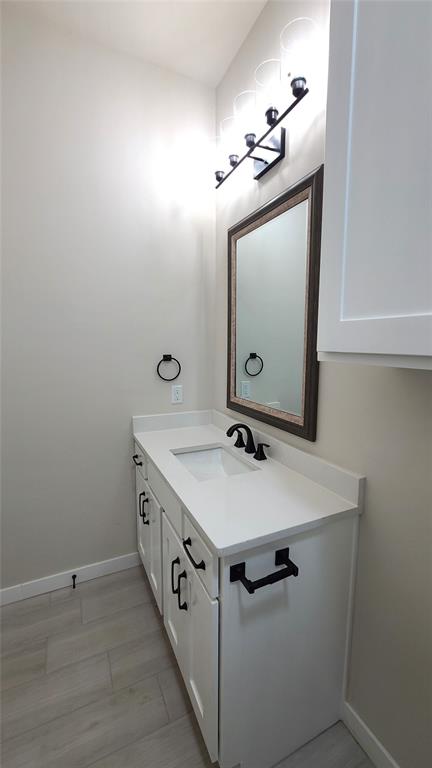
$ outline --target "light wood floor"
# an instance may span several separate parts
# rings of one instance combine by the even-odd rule
[[[68,588],[6,606],[1,609],[2,665],[2,768],[187,768],[209,768],[210,764],[185,691],[142,568],[138,567],[78,585],[76,590]],[[339,723],[279,764],[278,768],[374,768],[343,724]]]

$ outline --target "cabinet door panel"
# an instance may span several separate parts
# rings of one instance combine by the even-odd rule
[[[221,569],[220,694],[220,765],[229,768],[240,763],[248,768],[270,768],[337,721],[340,716],[347,635],[347,621],[357,521],[351,519],[339,520],[263,547],[227,557]],[[299,569],[298,578],[291,577],[258,589],[254,594],[249,594],[241,583],[230,581],[230,567],[244,560],[247,577],[253,581],[284,567],[275,565],[275,550],[289,546],[289,556]],[[322,768],[319,760],[307,763],[314,768]]]
[[[148,573],[148,566],[150,542],[149,530],[149,526],[144,524],[143,514],[147,512],[146,508],[149,504],[143,501],[147,496],[148,488],[141,472],[136,472],[136,491],[137,537],[137,545],[139,554],[147,573]]]
[[[179,574],[185,570],[185,557],[181,543],[163,512],[162,519],[163,557],[164,624],[178,663],[185,681],[187,677],[186,670],[187,650],[189,626],[189,615],[186,610],[179,610],[178,598],[174,591],[178,587]],[[189,603],[189,597],[186,580],[182,579],[180,599]]]
[[[155,598],[156,602],[161,613],[163,600],[162,587],[162,549],[161,526],[161,517],[162,513],[161,508],[147,485],[147,497],[149,501],[146,505],[146,512],[149,526],[143,526],[148,528],[148,536],[149,542],[147,564],[147,573]]]
[[[192,566],[188,565],[189,593],[190,604],[188,606],[190,625],[189,629],[187,653],[187,677],[186,682],[192,704],[210,756],[214,762],[218,757],[218,632],[219,610],[218,600],[211,600]]]
[[[332,2],[328,91],[318,346],[318,351],[421,357],[432,356],[432,228],[431,224],[432,192],[432,113],[425,95],[432,91],[432,3],[410,3],[405,0],[392,4],[390,24],[387,3],[349,2]],[[409,93],[409,107],[404,108],[403,99]]]
[[[181,671],[210,756],[213,761],[217,760],[218,754],[218,600],[211,600],[184,552],[182,543],[164,513],[162,517],[163,547],[164,623]],[[187,577],[181,579],[179,596],[172,589],[177,589],[179,585],[179,576],[184,572]],[[179,610],[179,603],[188,606],[183,610]]]

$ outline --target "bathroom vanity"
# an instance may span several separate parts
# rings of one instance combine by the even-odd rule
[[[219,413],[195,412],[134,418],[138,548],[212,762],[218,760],[221,768],[268,768],[339,719],[349,634],[351,593],[353,586],[358,519],[364,479],[270,438],[269,459],[257,461],[225,435],[232,421]]]

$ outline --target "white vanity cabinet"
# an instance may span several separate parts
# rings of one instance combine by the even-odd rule
[[[318,336],[318,355],[320,360],[337,360],[417,368],[432,368],[432,114],[430,106],[432,87],[432,6],[430,2],[414,3],[404,0],[391,4],[358,0],[334,1],[331,5],[329,64]]]
[[[358,512],[356,505],[320,488],[294,473],[289,476],[296,532],[282,534],[279,527],[271,539],[252,546],[251,529],[271,518],[270,485],[280,491],[284,469],[267,467],[261,477],[252,472],[258,487],[267,488],[266,516],[255,506],[256,492],[248,496],[243,542],[221,553],[186,505],[182,492],[208,493],[191,475],[190,489],[181,468],[179,477],[183,485],[177,496],[175,482],[167,483],[151,454],[147,458],[148,482],[137,469],[138,548],[163,617],[164,623],[211,760],[223,768],[270,768],[340,719],[352,587],[354,578]],[[331,514],[322,525],[313,515],[306,530],[298,531],[299,507],[303,493],[308,505],[330,505],[327,511],[346,510],[346,515]],[[178,469],[170,449],[187,438],[194,445],[194,434],[179,435],[178,431],[165,438],[168,448],[166,461],[174,474]],[[221,506],[229,493],[242,492],[246,486],[228,480],[218,495]],[[344,478],[341,486],[349,494],[359,493],[359,478]],[[284,495],[279,520],[286,523],[290,502]],[[164,439],[156,433],[147,440],[152,446]],[[203,508],[209,514],[211,488]],[[209,441],[205,431],[201,438],[205,446]],[[240,514],[236,495],[233,510]],[[339,469],[328,467],[332,478]],[[212,521],[219,511],[216,506],[211,513]],[[166,469],[162,453],[161,469]],[[159,519],[159,529],[152,519]]]

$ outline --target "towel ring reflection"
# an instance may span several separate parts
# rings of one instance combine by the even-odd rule
[[[261,357],[256,353],[255,352],[251,352],[245,363],[245,371],[249,376],[254,377],[259,375],[262,371],[264,366],[262,357]],[[261,365],[259,369],[256,373],[251,373],[248,369],[247,365],[248,365],[249,360],[259,360],[261,364]]]
[[[157,366],[157,373],[160,378],[165,381],[174,381],[180,375],[181,369],[181,365],[179,361],[174,357],[170,354],[164,354],[162,358],[159,362]],[[176,374],[170,378],[163,376],[160,372],[160,368],[162,364],[174,361],[178,366],[178,370]]]

